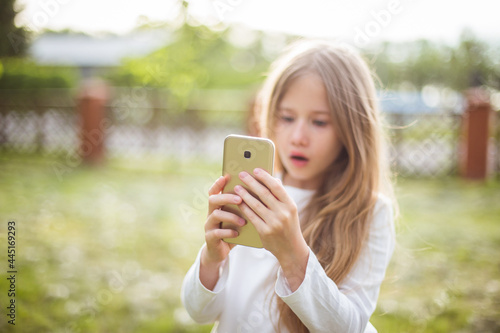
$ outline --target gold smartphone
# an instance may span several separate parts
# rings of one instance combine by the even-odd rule
[[[262,138],[238,135],[230,135],[225,138],[224,143],[222,175],[230,175],[229,181],[224,188],[223,193],[230,193],[234,194],[234,186],[241,185],[254,196],[256,196],[239,178],[239,173],[245,171],[252,175],[255,168],[260,168],[265,170],[272,175],[274,167],[274,145],[272,141],[266,138]],[[242,245],[259,248],[263,247],[260,237],[252,223],[248,219],[239,209],[237,205],[225,205],[222,209],[226,211],[231,212],[245,219],[247,222],[242,228],[229,223],[221,223],[221,228],[230,228],[238,231],[239,235],[235,238],[227,238],[223,240],[229,243]]]

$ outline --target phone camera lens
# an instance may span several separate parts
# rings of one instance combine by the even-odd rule
[[[244,157],[247,158],[247,159],[251,157],[251,152],[249,151],[244,151]]]

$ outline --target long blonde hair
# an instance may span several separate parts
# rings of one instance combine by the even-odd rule
[[[334,129],[343,145],[342,151],[330,167],[321,186],[315,193],[301,215],[301,223],[303,236],[330,278],[338,285],[346,278],[359,256],[368,235],[372,214],[379,191],[392,195],[391,185],[388,179],[388,166],[384,164],[383,147],[384,138],[378,108],[374,81],[367,65],[357,53],[348,48],[321,41],[300,41],[295,43],[274,63],[259,95],[257,103],[261,122],[260,131],[262,136],[274,139],[276,111],[291,82],[301,75],[312,73],[320,76],[326,88]],[[284,302],[279,298],[280,327],[284,324],[291,332],[308,332],[307,328]],[[283,175],[287,173],[277,155],[277,165]]]

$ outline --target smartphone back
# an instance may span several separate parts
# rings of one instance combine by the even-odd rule
[[[223,176],[229,174],[230,178],[222,193],[234,193],[234,188],[237,184],[242,186],[255,196],[239,178],[239,172],[245,171],[252,175],[255,168],[260,168],[265,170],[272,175],[274,166],[274,145],[271,140],[263,138],[235,135],[228,135],[224,142],[224,152],[222,172]],[[238,237],[234,238],[224,239],[225,242],[260,248],[263,247],[262,243],[256,229],[248,219],[239,209],[237,205],[226,205],[222,209],[233,213],[245,219],[248,222],[242,227],[237,227],[228,223],[222,223],[221,227],[234,229],[239,232]]]

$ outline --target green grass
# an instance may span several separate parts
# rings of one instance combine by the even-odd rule
[[[401,217],[398,223],[398,244],[385,281],[383,285],[378,308],[371,321],[382,332],[500,332],[500,186],[498,182],[477,183],[454,179],[444,180],[400,180],[397,189],[398,199],[401,209]]]
[[[2,154],[0,158],[0,247],[6,248],[6,227],[9,220],[16,220],[16,295],[17,313],[15,330],[8,322],[4,313],[0,322],[0,332],[209,332],[212,326],[199,326],[191,321],[182,307],[179,296],[182,279],[203,241],[203,225],[206,214],[206,192],[211,182],[220,172],[220,165],[209,165],[195,161],[188,163],[159,160],[112,161],[100,168],[70,167],[59,177],[54,170],[54,161],[44,157]],[[378,308],[370,320],[380,332],[500,332],[500,186],[499,182],[471,183],[456,179],[434,180],[400,179],[396,188],[402,216],[397,224],[398,244],[379,298]],[[6,309],[8,282],[4,277],[7,267],[6,249],[1,264],[0,307]]]

